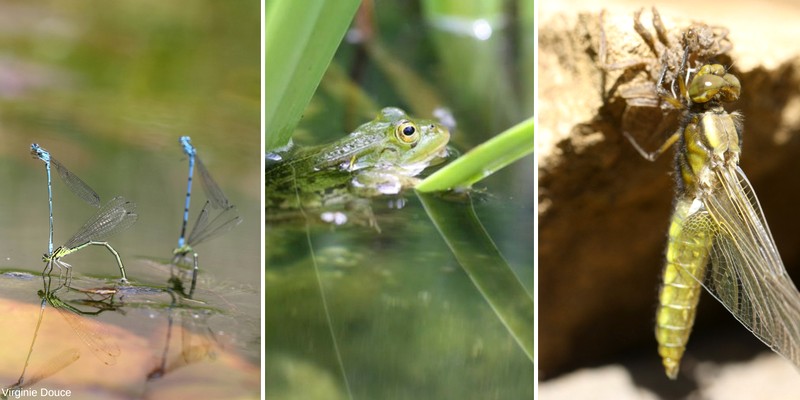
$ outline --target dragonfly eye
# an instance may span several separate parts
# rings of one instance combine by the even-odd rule
[[[722,101],[727,102],[734,101],[738,99],[741,92],[741,85],[737,77],[731,74],[725,74],[723,78],[727,84],[720,90],[720,96]]]
[[[688,94],[693,103],[705,103],[715,99],[725,102],[735,101],[739,97],[741,90],[741,86],[739,80],[733,75],[727,73],[721,65],[705,65],[692,80],[688,88]]]

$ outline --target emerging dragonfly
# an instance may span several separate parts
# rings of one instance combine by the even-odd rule
[[[742,137],[742,116],[737,112],[727,113],[721,104],[738,99],[741,87],[738,79],[719,64],[706,64],[695,70],[687,68],[688,46],[677,77],[678,94],[674,95],[675,81],[671,85],[671,93],[663,88],[663,72],[657,86],[663,99],[683,112],[682,126],[655,152],[647,153],[626,133],[629,140],[644,157],[652,161],[677,142],[675,168],[678,175],[677,196],[670,224],[666,260],[656,319],[656,336],[664,367],[669,378],[676,380],[681,359],[692,328],[702,285],[744,325],[773,350],[800,367],[800,294],[785,270],[754,190],[739,165]]]

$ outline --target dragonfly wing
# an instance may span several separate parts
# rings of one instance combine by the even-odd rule
[[[212,218],[210,216],[211,211],[208,207],[210,203],[206,202],[188,238],[188,242],[191,246],[195,246],[200,243],[227,232],[239,224],[242,220],[239,216],[236,206],[231,206],[221,211]]]
[[[715,175],[720,184],[716,192],[704,198],[704,203],[720,229],[710,256],[711,265],[703,284],[736,318],[772,349],[800,367],[800,294],[786,272],[752,187],[741,169],[735,167],[715,169]]]
[[[63,247],[70,248],[80,245],[89,241],[97,241],[108,237],[133,225],[139,216],[135,213],[135,203],[129,201],[122,197],[115,197],[104,206],[92,217],[88,220],[78,232],[77,231]]]
[[[75,174],[70,171],[55,159],[51,157],[50,161],[55,167],[63,181],[71,190],[75,194],[80,198],[89,204],[95,207],[100,207],[100,199],[97,193]]]
[[[116,364],[117,358],[121,352],[118,346],[114,343],[105,339],[110,336],[98,326],[92,325],[82,320],[82,317],[72,312],[63,305],[60,300],[52,301],[52,298],[50,303],[64,318],[68,324],[77,335],[91,351],[94,356],[107,365],[112,365]]]
[[[200,173],[202,184],[205,192],[213,207],[216,208],[226,209],[231,206],[229,200],[224,194],[219,186],[213,179],[202,161],[196,155],[196,164]]]

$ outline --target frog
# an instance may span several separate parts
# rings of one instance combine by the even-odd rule
[[[329,205],[351,203],[356,199],[364,199],[386,195],[398,195],[404,190],[414,187],[420,180],[417,176],[428,167],[444,162],[448,157],[449,129],[435,121],[413,118],[400,108],[388,107],[381,110],[375,119],[360,126],[348,135],[332,143],[309,147],[291,145],[266,154],[265,183],[267,218],[276,217],[275,210],[321,208]],[[323,213],[322,218],[338,224],[342,215]]]

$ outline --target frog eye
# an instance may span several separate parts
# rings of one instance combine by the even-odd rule
[[[396,126],[395,135],[397,139],[404,143],[415,143],[419,138],[419,130],[413,122],[409,121],[403,121]]]

